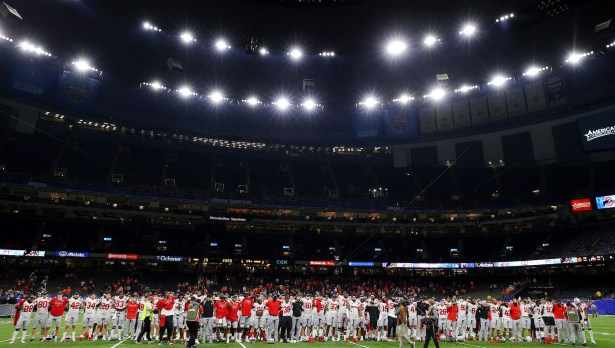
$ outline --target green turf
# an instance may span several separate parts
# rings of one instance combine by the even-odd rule
[[[592,325],[597,346],[604,348],[615,348],[615,316],[602,316],[592,319]],[[398,342],[359,342],[356,344],[340,342],[309,343],[286,344],[279,343],[272,345],[277,346],[283,345],[295,348],[305,348],[317,346],[323,348],[328,348],[344,346],[363,348],[389,348],[398,346]],[[134,342],[128,341],[121,342],[117,341],[83,341],[79,342],[64,343],[60,342],[44,343],[35,342],[25,344],[31,346],[58,347],[71,347],[75,346],[84,347],[114,347],[135,346]],[[474,348],[487,348],[504,345],[513,345],[520,348],[542,346],[540,343],[506,343],[502,344],[479,342],[469,342],[457,344],[445,342],[440,342],[443,347],[450,347],[455,345],[461,348],[465,347]],[[21,335],[18,335],[18,341],[13,345],[8,344],[13,331],[12,319],[0,319],[0,347],[23,346],[19,341]],[[209,346],[222,346],[230,348],[243,348],[240,344],[234,343],[229,344],[200,344],[200,347]],[[272,346],[265,343],[258,343],[254,344],[244,343],[243,345],[249,348],[251,346]],[[150,345],[144,344],[139,347],[153,347],[158,345]],[[422,347],[422,343],[418,343],[417,347]],[[586,335],[588,342],[590,336]],[[429,347],[434,347],[432,342]],[[590,342],[588,346],[594,346]],[[178,343],[176,347],[182,347]],[[28,339],[31,332],[28,332]],[[80,328],[80,324],[76,327]]]

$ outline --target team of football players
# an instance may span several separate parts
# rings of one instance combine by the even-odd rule
[[[187,295],[168,292],[163,295],[126,295],[122,293],[113,296],[108,293],[98,299],[94,293],[83,299],[78,293],[69,298],[62,296],[61,292],[52,298],[45,292],[38,295],[29,295],[16,305],[15,328],[10,343],[15,343],[21,330],[21,342],[26,343],[27,331],[31,326],[30,343],[36,339],[37,329],[41,328],[40,341],[122,340],[131,339],[140,344],[144,335],[160,342],[185,343],[191,336],[201,342],[253,342],[261,340],[268,342],[332,341],[395,340],[397,325],[403,323],[411,339],[418,341],[425,340],[425,317],[436,320],[440,339],[487,341],[552,341],[585,344],[585,328],[589,333],[591,342],[595,343],[588,314],[588,304],[577,299],[569,303],[515,299],[510,301],[467,299],[417,300],[395,296],[377,298],[351,295],[347,293],[324,296],[319,294],[276,295],[254,294],[232,295],[203,293],[198,291]],[[82,311],[81,332],[77,334],[77,323]],[[63,316],[65,328],[60,339],[59,334]]]

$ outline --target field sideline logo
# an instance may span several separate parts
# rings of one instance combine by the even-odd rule
[[[588,130],[587,134],[584,134],[585,137],[587,142],[603,137],[613,135],[615,134],[615,126],[610,126],[606,127],[594,130]]]

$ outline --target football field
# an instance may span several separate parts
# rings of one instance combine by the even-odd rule
[[[113,348],[129,346],[135,346],[134,341],[91,341],[71,342],[67,343],[63,342],[49,342],[41,343],[37,341],[25,344],[19,343],[21,336],[21,332],[15,344],[11,345],[9,343],[13,330],[12,319],[0,319],[0,347],[25,346],[63,347],[108,347]],[[596,345],[589,344],[589,335],[586,334],[588,342],[588,346],[597,346],[605,348],[615,348],[615,316],[599,316],[601,317],[591,319]],[[298,348],[317,347],[328,348],[344,346],[359,348],[377,348],[396,347],[400,344],[397,342],[373,342],[368,342],[349,343],[341,342],[325,342],[288,344],[280,343],[273,344],[273,346],[290,346]],[[505,345],[513,345],[519,347],[531,347],[542,346],[542,343],[502,343],[472,342],[465,342],[456,343],[446,342],[440,342],[441,346],[447,347],[456,346],[460,348],[488,348]],[[243,348],[253,346],[272,346],[272,344],[262,343],[244,343],[240,344],[236,343],[224,344],[225,343],[205,344],[201,343],[199,347],[210,346],[225,346],[231,348]],[[417,347],[422,347],[422,342],[417,342]],[[556,346],[564,344],[551,343]],[[430,347],[434,347],[433,343],[430,343]],[[27,337],[29,341],[30,330]],[[147,341],[142,343],[147,346]],[[77,325],[79,333],[80,325]],[[183,346],[178,343],[176,346]]]

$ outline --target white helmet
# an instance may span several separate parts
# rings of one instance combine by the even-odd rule
[[[581,301],[579,298],[574,298],[574,303],[579,304]]]

